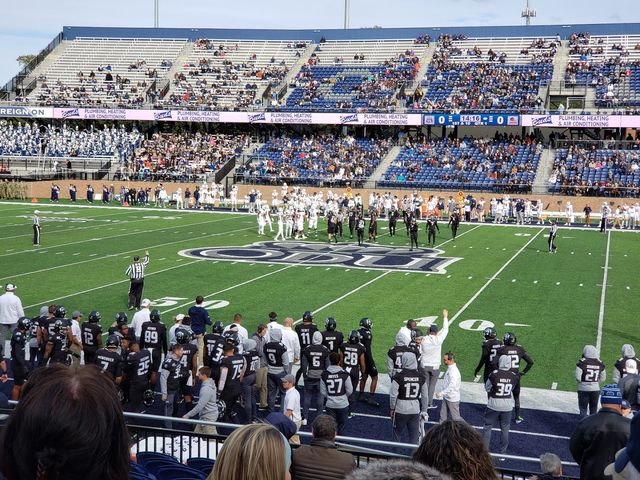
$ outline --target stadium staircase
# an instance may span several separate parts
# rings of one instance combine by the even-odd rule
[[[273,91],[277,92],[279,99],[283,91],[285,91],[284,95],[281,102],[286,103],[287,98],[294,89],[288,89],[287,87],[298,74],[303,65],[307,64],[310,58],[318,45],[314,43],[310,43],[302,54],[298,61],[293,65],[281,83],[273,87]],[[267,87],[260,87],[257,94],[257,98],[262,98]]]
[[[596,89],[594,88],[587,88],[586,90],[585,101],[585,110],[599,109],[597,108],[595,103],[596,101]]]
[[[548,149],[544,149],[541,155],[535,178],[533,184],[532,193],[535,195],[541,195],[548,194],[548,186],[549,188],[548,180],[551,174],[553,168],[554,160],[556,156],[556,150],[550,148]]]
[[[405,95],[413,95],[416,88],[424,77],[431,62],[436,49],[437,42],[433,41],[430,45],[420,57],[420,68],[416,75],[414,80],[410,88],[405,91]]]
[[[28,87],[43,73],[55,62],[62,56],[70,43],[68,40],[64,40],[39,63],[35,69],[26,76],[23,82],[23,85]]]
[[[552,85],[560,85],[564,80],[567,65],[569,61],[568,48],[568,40],[563,40],[558,48],[556,54],[554,62],[554,70],[551,82]]]
[[[158,79],[157,86],[156,88],[161,91],[165,91],[165,96],[171,92],[171,82],[175,74],[180,72],[183,66],[187,61],[194,49],[194,45],[193,42],[187,42],[175,59],[173,59],[173,65],[162,78]],[[151,86],[149,90],[151,90]]]
[[[403,146],[395,145],[397,146],[392,147],[371,175],[364,184],[364,188],[369,188],[373,189],[376,188],[376,183],[380,180],[391,164],[398,156]]]

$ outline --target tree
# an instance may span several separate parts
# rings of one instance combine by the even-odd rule
[[[21,55],[15,60],[20,63],[21,67],[25,67],[29,65],[36,57],[37,56],[30,54],[26,54],[28,55]]]

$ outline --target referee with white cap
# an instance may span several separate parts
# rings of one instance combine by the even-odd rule
[[[140,309],[141,301],[143,292],[145,269],[149,262],[149,252],[145,251],[144,259],[140,262],[140,257],[136,255],[133,258],[133,263],[129,265],[125,273],[130,279],[130,288],[128,298],[128,304],[129,310],[133,310],[135,308]]]
[[[34,212],[33,219],[33,225],[34,241],[33,239],[34,246],[39,246],[40,244],[40,228],[41,230],[40,223],[39,210],[35,210]]]

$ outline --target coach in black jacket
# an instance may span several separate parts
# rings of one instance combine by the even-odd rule
[[[604,470],[607,465],[615,460],[615,455],[617,451],[626,446],[630,433],[630,420],[621,415],[621,408],[622,398],[618,385],[612,384],[603,387],[600,400],[602,407],[598,413],[585,418],[579,423],[570,440],[570,450],[575,460],[580,466],[580,480],[605,480]]]

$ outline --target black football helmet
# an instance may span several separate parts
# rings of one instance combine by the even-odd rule
[[[372,326],[372,322],[370,318],[366,317],[364,318],[362,318],[359,323],[360,327],[364,327],[366,329],[370,330]]]
[[[113,334],[108,336],[106,343],[106,348],[111,348],[109,347],[118,348],[120,345],[120,335]]]
[[[222,420],[225,414],[226,410],[226,404],[224,400],[217,399],[216,403],[218,411],[218,420]]]
[[[504,345],[508,346],[512,346],[516,344],[517,340],[516,335],[510,332],[506,332],[504,335],[503,340]]]
[[[101,319],[101,315],[99,311],[94,311],[91,311],[88,317],[88,321],[92,323],[98,323]]]
[[[156,323],[160,322],[161,320],[160,310],[154,309],[150,311],[150,321]]]
[[[356,344],[360,343],[361,337],[360,332],[357,330],[353,330],[349,333],[348,342],[351,344]]]
[[[180,328],[176,329],[175,334],[176,343],[181,345],[185,345],[189,343],[191,341],[192,337],[191,332],[185,328]]]
[[[30,319],[27,317],[20,317],[18,320],[17,324],[17,328],[21,330],[24,330],[25,332],[30,330],[32,324]]]
[[[302,318],[303,322],[306,322],[313,321],[313,315],[311,311],[305,311]]]
[[[491,339],[495,339],[497,335],[497,331],[492,327],[486,327],[484,330],[483,334],[485,339],[487,340]]]
[[[66,324],[62,319],[59,319],[54,322],[53,330],[57,333],[62,335],[66,335],[68,326]]]
[[[215,321],[213,324],[212,329],[212,333],[222,334],[224,330],[224,325],[222,321]]]
[[[61,319],[66,318],[66,314],[67,314],[65,307],[61,305],[58,305],[55,310],[54,314],[55,318],[57,318]]]
[[[128,317],[126,313],[124,312],[119,312],[115,315],[115,319],[116,323],[127,323],[128,319]]]
[[[143,396],[143,404],[147,407],[151,407],[153,404],[155,399],[153,390],[149,389],[148,389],[144,391]]]
[[[336,322],[335,318],[331,317],[329,317],[325,319],[325,327],[327,331],[335,331],[337,323]]]
[[[225,343],[228,343],[234,345],[235,347],[239,346],[240,342],[240,341],[239,337],[237,333],[232,331],[228,331],[223,334],[223,336]]]

